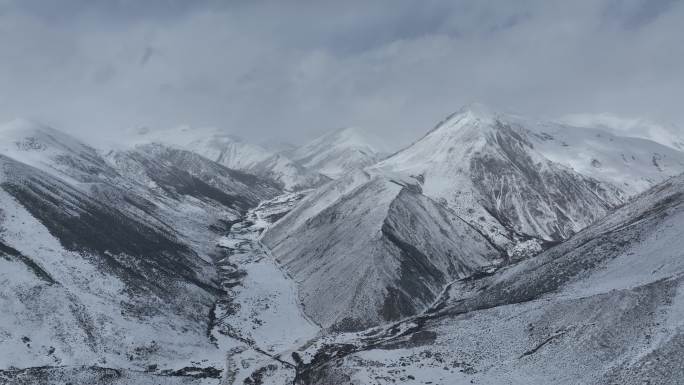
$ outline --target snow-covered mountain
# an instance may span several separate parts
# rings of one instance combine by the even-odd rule
[[[300,298],[307,314],[324,327],[355,330],[417,313],[433,302],[447,283],[458,278],[463,278],[486,269],[501,262],[501,253],[484,236],[445,207],[422,194],[412,186],[404,186],[398,181],[357,171],[345,175],[309,195],[291,212],[267,231],[262,241],[271,248],[276,258],[299,285]]]
[[[108,153],[105,158],[118,172],[129,179],[176,196],[187,192],[194,197],[203,196],[210,198],[227,206],[243,212],[256,205],[262,200],[271,198],[280,193],[278,186],[269,180],[260,178],[250,174],[225,167],[219,163],[208,159],[193,152],[155,143],[144,145],[139,145],[130,150]]]
[[[16,121],[0,127],[0,302],[3,311],[0,318],[0,360],[2,369],[44,367],[45,373],[26,374],[28,384],[62,369],[73,372],[65,381],[91,375],[96,377],[110,367],[131,370],[129,381],[135,382],[144,377],[154,384],[156,375],[181,375],[187,383],[194,377],[183,374],[188,370],[203,377],[220,377],[225,355],[212,340],[208,330],[214,305],[221,293],[214,261],[217,254],[216,241],[247,209],[281,192],[272,183],[255,176],[232,170],[188,151],[153,146],[112,154],[106,160],[92,148],[54,129],[27,121]]]
[[[282,154],[277,153],[261,161],[244,170],[246,171],[270,179],[278,183],[284,189],[290,191],[298,191],[318,187],[330,181],[330,178],[322,174],[302,166]]]
[[[152,129],[144,128],[138,129],[132,137],[126,140],[130,145],[157,143],[173,147],[180,148],[194,152],[229,168],[238,170],[248,168],[272,155],[270,152],[259,146],[248,143],[240,138],[213,127],[201,127],[179,126],[174,128],[164,129]]]
[[[385,158],[365,137],[352,129],[335,132],[297,149],[275,153],[214,130],[144,131],[111,151],[100,151],[50,127],[22,120],[0,125],[0,309],[0,384],[91,383],[114,384],[367,384],[550,383],[571,384],[676,383],[681,377],[684,256],[681,232],[684,216],[684,152],[649,140],[621,136],[603,128],[585,128],[497,113],[475,104],[454,113],[413,144]]]
[[[281,188],[289,190],[297,190],[316,187],[328,181],[327,177],[300,165],[294,162],[283,155],[244,141],[237,137],[226,133],[216,128],[195,128],[183,126],[174,129],[162,130],[152,130],[146,129],[138,130],[137,135],[130,141],[129,145],[139,145],[155,143],[171,147],[190,151],[216,162],[228,168],[247,172],[270,179],[279,184]]]
[[[13,159],[37,168],[56,177],[67,179],[74,184],[88,189],[88,183],[95,183],[115,178],[116,174],[98,154],[96,150],[80,142],[74,138],[50,127],[28,120],[18,119],[7,123],[0,124],[0,153]]]
[[[628,198],[671,176],[684,172],[684,153],[650,141],[616,136],[599,129],[580,128],[523,118],[518,116],[493,112],[480,105],[468,106],[449,117],[417,142],[373,167],[378,172],[391,173],[418,180],[427,196],[443,200],[463,218],[495,237],[499,237],[502,225],[507,231],[550,240],[564,239],[605,215],[609,209],[623,203]]]
[[[603,114],[573,114],[562,117],[560,121],[570,125],[581,127],[596,127],[611,132],[616,135],[634,137],[651,140],[664,145],[680,150],[684,150],[684,132],[679,128],[673,125],[667,125],[661,124],[645,119],[628,118],[617,116],[613,114],[601,113]]]
[[[684,154],[656,143],[637,139],[616,137],[600,130],[570,128],[487,111],[481,106],[471,106],[451,116],[414,144],[363,171],[347,174],[312,193],[287,215],[268,229],[263,239],[298,284],[305,311],[324,327],[342,328],[372,325],[422,311],[430,305],[448,283],[514,260],[531,256],[554,242],[560,242],[593,223],[624,203],[633,195],[674,174],[684,172]]]
[[[563,243],[529,259],[487,276],[455,282],[427,313],[388,326],[351,334],[324,337],[300,350],[299,384],[356,383],[392,384],[396,383],[448,385],[455,384],[680,384],[683,378],[684,246],[681,230],[684,225],[684,176],[678,176],[656,186]]]
[[[383,150],[378,148],[377,140],[372,140],[360,130],[356,128],[346,128],[333,131],[315,139],[308,143],[294,150],[287,152],[287,156],[308,169],[315,170],[331,178],[335,179],[352,170],[362,169],[375,163],[383,157]]]

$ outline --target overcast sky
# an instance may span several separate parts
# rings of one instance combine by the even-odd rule
[[[641,117],[684,126],[684,0],[511,0],[434,1],[430,0],[326,1],[48,0],[0,0],[0,121],[26,116],[74,133],[117,135],[129,127],[216,126],[256,141],[272,137],[296,141],[337,127],[356,126],[388,136],[391,141],[407,141],[428,130],[441,118],[466,103],[478,101],[503,110],[544,117],[581,113],[612,113],[629,117]]]

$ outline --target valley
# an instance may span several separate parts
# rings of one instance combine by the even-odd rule
[[[303,196],[300,192],[274,198],[249,211],[241,221],[233,224],[228,235],[220,238],[218,245],[222,252],[216,263],[225,295],[219,299],[213,312],[213,318],[210,322],[210,336],[216,340],[220,350],[225,351],[227,358],[225,384],[291,383],[294,379],[296,363],[292,359],[291,353],[317,335],[321,329],[300,310],[296,287],[290,278],[285,276],[268,249],[260,243],[260,235],[266,227],[289,210]]]

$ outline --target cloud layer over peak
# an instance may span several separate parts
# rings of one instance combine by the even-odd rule
[[[207,1],[155,0],[142,2],[129,0],[107,1],[66,0],[57,2],[32,0],[0,0],[0,121],[25,116],[91,137],[116,136],[132,126],[166,127],[181,124],[219,127],[254,140],[270,137],[297,141],[343,125],[363,127],[402,143],[411,140],[461,105],[475,100],[525,114],[553,117],[573,113],[610,113],[648,118],[684,126],[680,89],[684,83],[683,2],[674,0],[608,0],[438,1],[434,0],[324,1]]]

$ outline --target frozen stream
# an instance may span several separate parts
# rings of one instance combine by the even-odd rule
[[[218,239],[223,254],[217,261],[221,282],[228,295],[217,303],[213,316],[213,327],[210,332],[219,347],[227,352],[227,361],[224,384],[284,384],[293,382],[295,372],[291,352],[316,336],[320,329],[304,315],[298,304],[296,286],[279,267],[269,251],[259,240],[264,229],[286,212],[301,198],[301,194],[287,194],[263,203],[248,213],[242,221],[233,225],[228,235]]]

